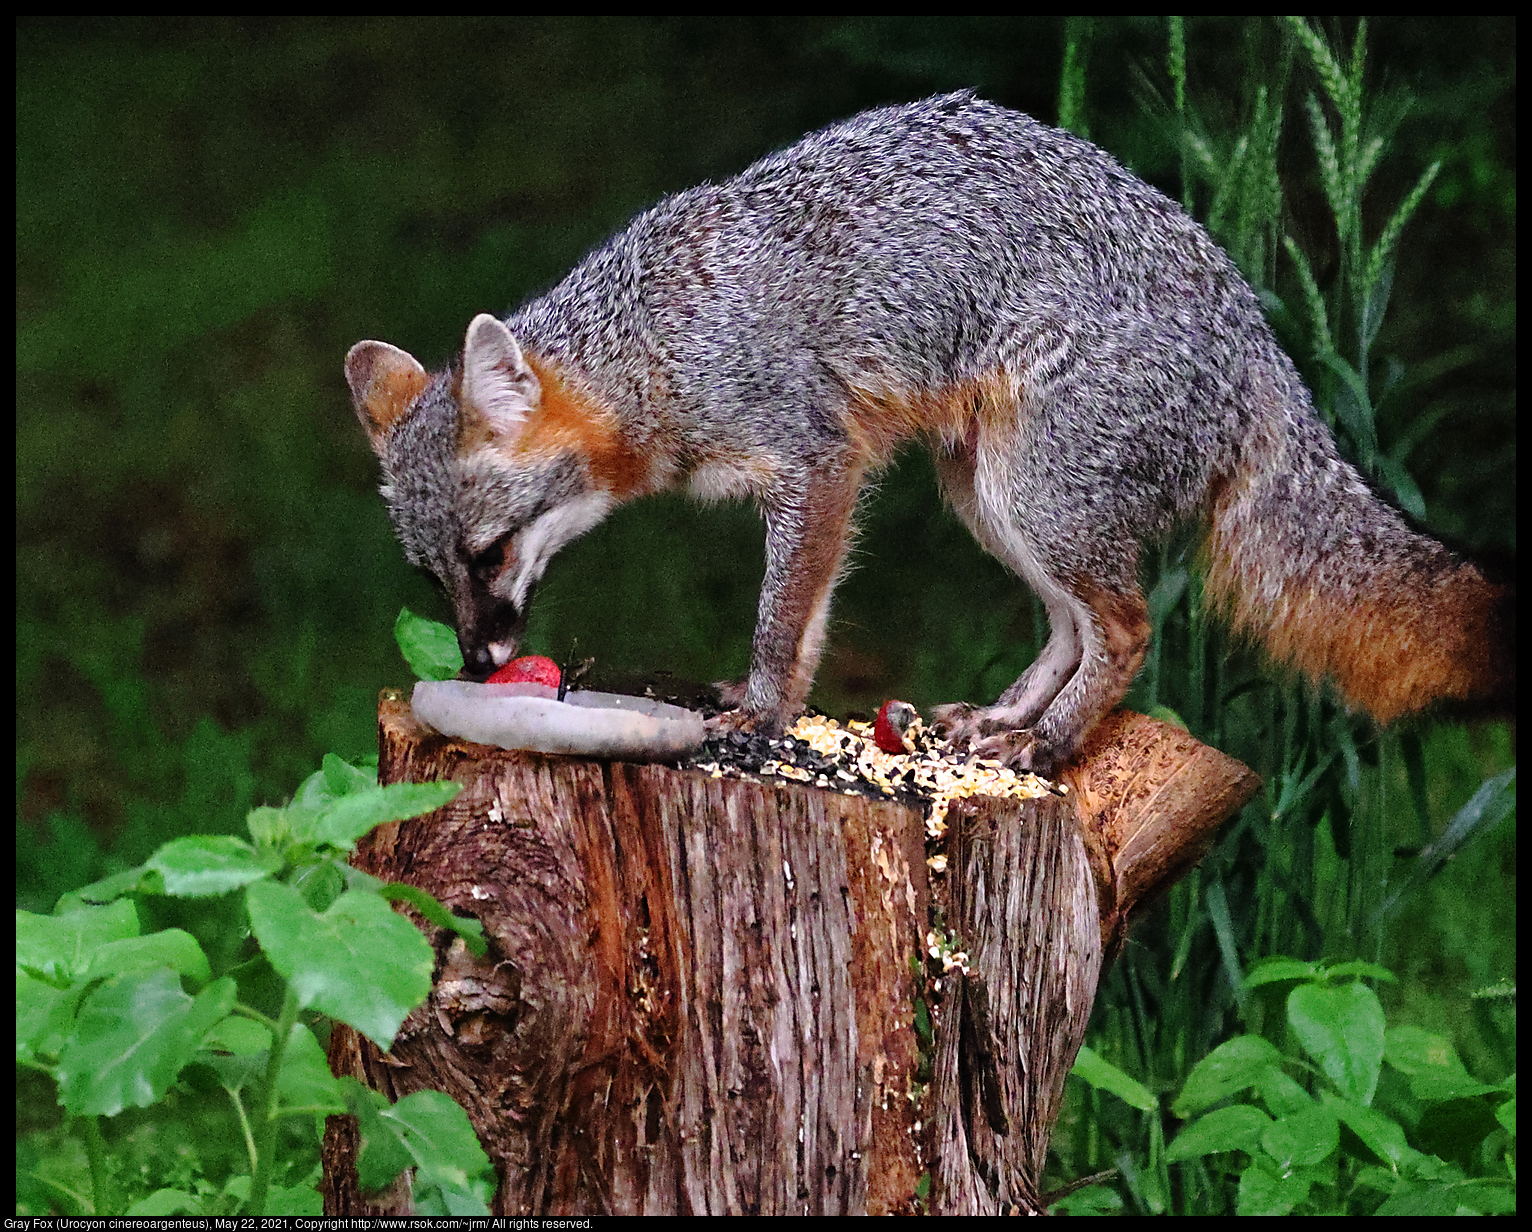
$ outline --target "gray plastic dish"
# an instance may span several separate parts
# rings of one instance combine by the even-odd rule
[[[415,715],[445,735],[504,748],[627,760],[676,760],[697,752],[704,740],[703,717],[695,711],[645,698],[571,689],[560,702],[553,687],[534,684],[489,685],[456,680],[417,683],[410,702]]]

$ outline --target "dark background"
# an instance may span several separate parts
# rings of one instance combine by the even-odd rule
[[[402,561],[377,494],[375,466],[349,405],[340,362],[355,340],[385,338],[435,366],[451,357],[474,313],[503,312],[550,283],[633,212],[668,192],[732,174],[810,130],[864,108],[962,87],[1054,122],[1065,26],[1053,19],[868,20],[27,20],[18,26],[17,423],[19,900],[35,909],[178,833],[237,830],[247,807],[287,796],[326,750],[355,758],[372,750],[377,689],[409,682],[390,632],[401,604],[445,620],[446,604]],[[1405,235],[1378,361],[1404,374],[1379,416],[1380,435],[1421,482],[1430,528],[1478,551],[1514,547],[1515,22],[1489,19],[1376,20],[1369,29],[1371,81],[1415,95],[1376,185],[1386,212],[1436,158],[1444,169]],[[1030,598],[937,504],[928,463],[911,453],[870,500],[856,571],[842,588],[815,700],[833,711],[872,708],[884,697],[988,700],[1026,664],[1037,632]],[[665,497],[628,507],[555,561],[536,608],[530,648],[564,656],[572,641],[610,667],[718,678],[745,670],[761,566],[759,521],[748,507],[699,508]],[[1154,97],[1167,98],[1164,22],[1130,17],[1092,25],[1084,113],[1090,137],[1179,199],[1178,157]],[[1190,93],[1210,125],[1236,122],[1277,35],[1267,21],[1199,18],[1187,23]],[[1283,145],[1290,232],[1325,274],[1329,232],[1295,105]],[[1325,27],[1350,46],[1350,23]]]

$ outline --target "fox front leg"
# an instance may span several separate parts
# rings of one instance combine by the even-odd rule
[[[810,471],[803,481],[763,498],[767,526],[765,570],[752,649],[751,671],[741,694],[725,689],[725,699],[738,707],[712,720],[714,729],[755,731],[776,737],[802,711],[811,689],[823,646],[831,595],[843,569],[862,475],[860,467],[844,465]]]

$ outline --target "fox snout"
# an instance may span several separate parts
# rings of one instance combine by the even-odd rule
[[[462,674],[464,678],[482,682],[501,666],[516,657],[520,642],[519,636],[512,636],[485,643],[475,643],[459,634],[459,643],[464,663]]]
[[[485,644],[472,644],[459,635],[459,643],[464,663],[462,674],[464,678],[481,682],[488,678],[496,669],[515,656],[517,640],[511,639]]]
[[[470,679],[482,681],[515,656],[525,633],[526,615],[513,604],[490,595],[476,595],[469,611],[459,611],[457,620],[458,640],[464,663],[463,674]]]

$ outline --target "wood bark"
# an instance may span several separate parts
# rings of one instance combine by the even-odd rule
[[[922,1060],[915,1005],[930,998],[924,963],[930,904],[922,814],[907,806],[786,783],[714,779],[700,771],[542,756],[452,741],[417,723],[397,694],[380,702],[381,781],[460,780],[466,790],[437,814],[380,827],[359,845],[352,862],[385,880],[406,880],[483,923],[491,951],[482,961],[414,916],[438,949],[435,988],[385,1053],[340,1024],[331,1035],[330,1064],[395,1099],[424,1088],[444,1090],[464,1106],[499,1175],[496,1214],[831,1214],[915,1211],[923,1175],[930,1174],[929,1210],[955,1213],[1039,1209],[1037,1188],[1063,1084],[1083,1035],[1104,953],[1120,942],[1135,907],[1166,884],[1254,786],[1244,767],[1141,716],[1116,716],[1094,736],[1064,798],[969,801],[950,814],[946,923],[968,949],[968,972],[943,976],[933,1050]],[[409,1211],[408,1178],[380,1195],[357,1190],[355,1121],[337,1116],[326,1127],[324,1196],[331,1215]]]

